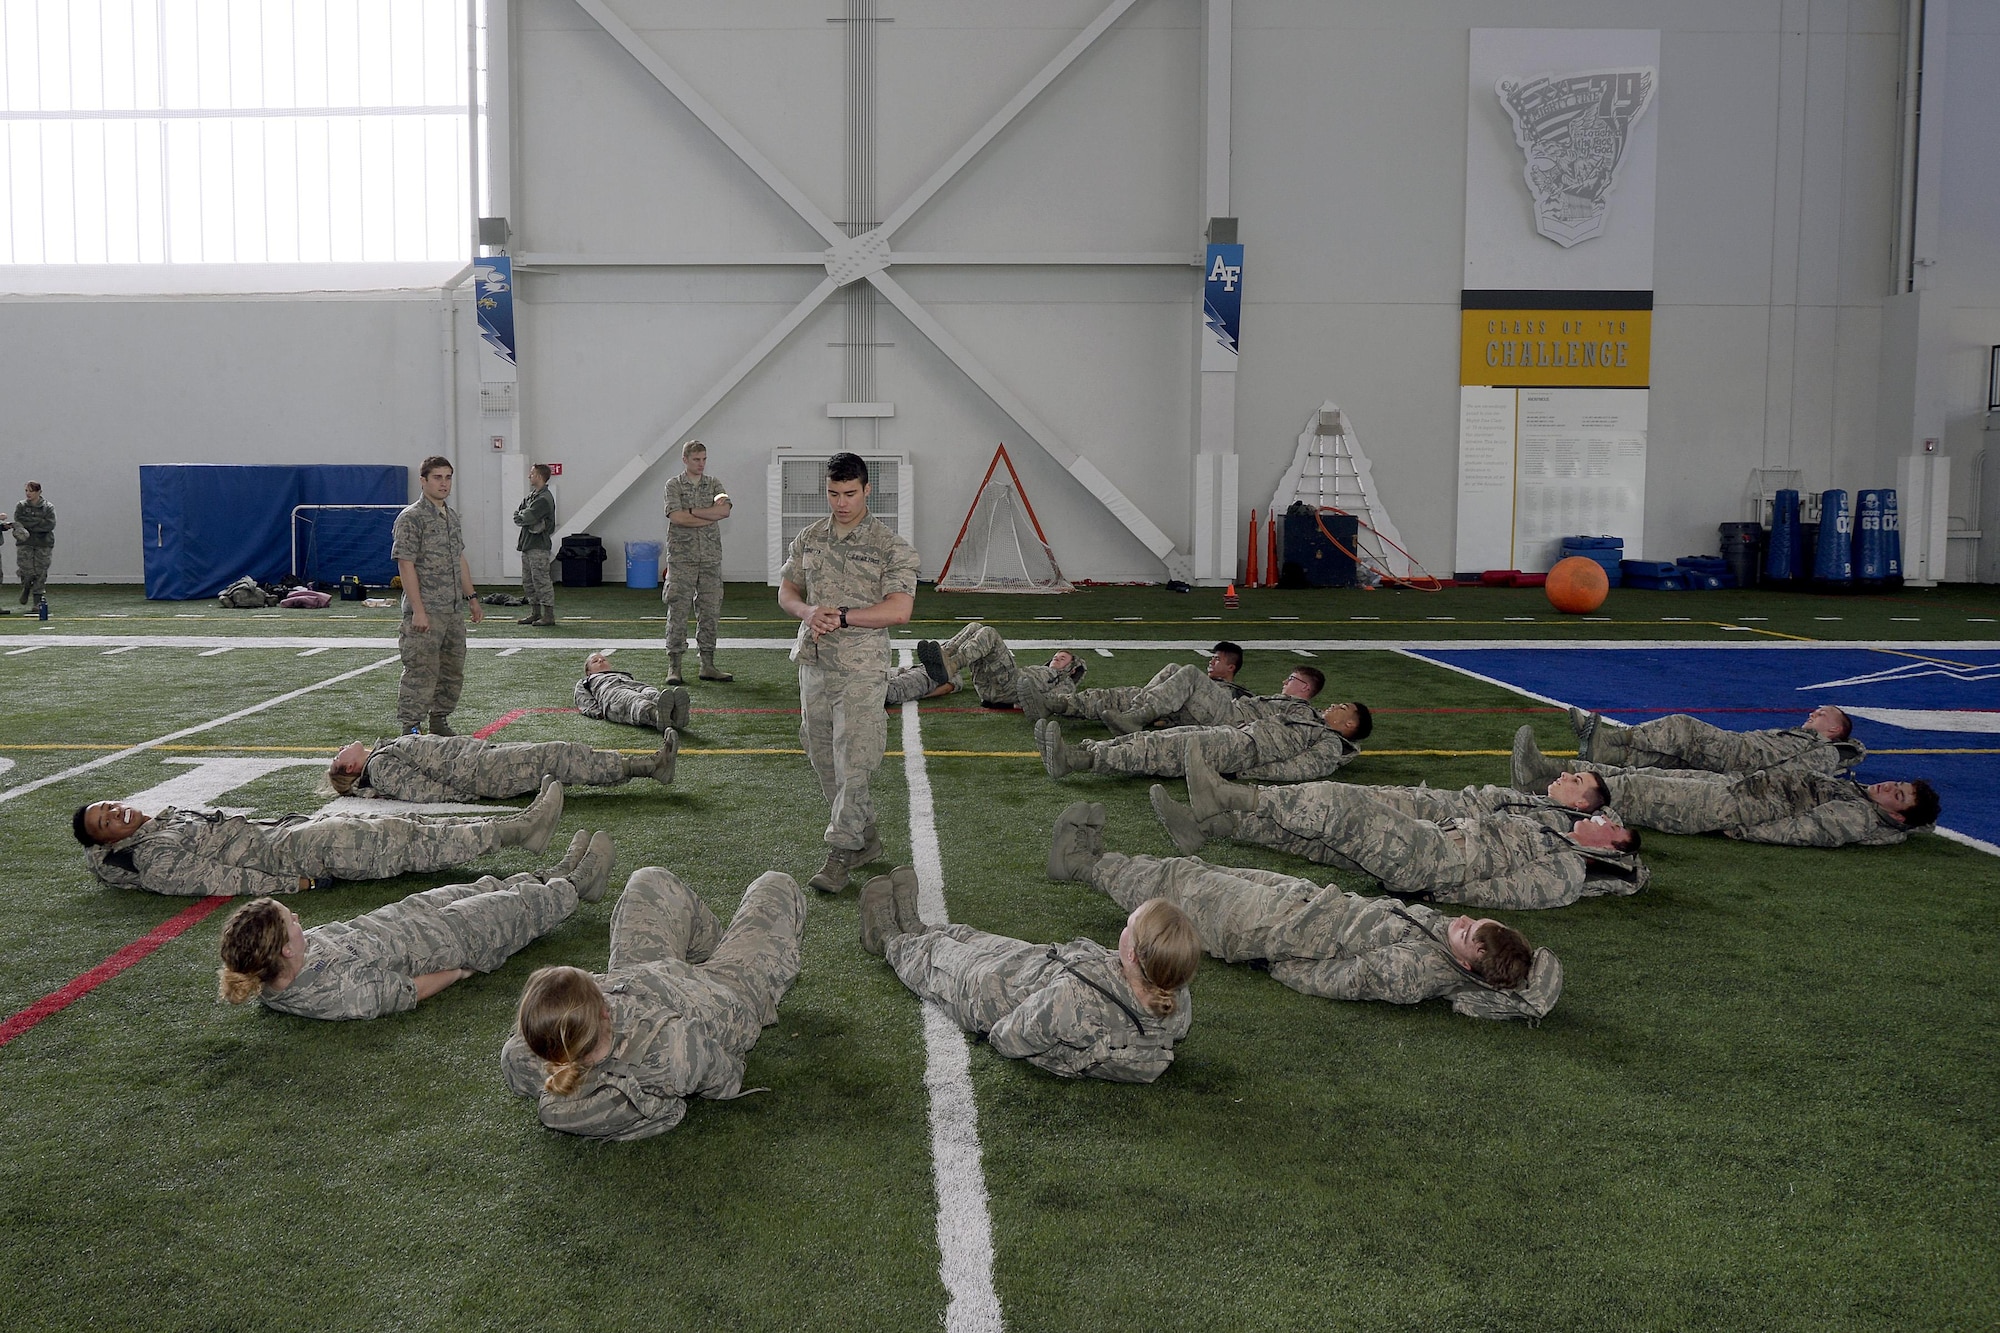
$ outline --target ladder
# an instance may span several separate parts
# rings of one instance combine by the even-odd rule
[[[1274,494],[1270,511],[1273,522],[1278,522],[1292,504],[1299,501],[1317,507],[1332,507],[1356,516],[1361,521],[1356,554],[1362,567],[1392,578],[1409,579],[1415,572],[1411,558],[1404,552],[1402,540],[1373,484],[1371,463],[1361,448],[1346,415],[1330,399],[1311,415],[1299,437],[1296,455]]]

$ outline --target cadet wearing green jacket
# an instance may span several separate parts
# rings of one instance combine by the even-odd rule
[[[553,582],[551,574],[552,538],[557,522],[556,505],[548,487],[552,472],[548,465],[538,463],[531,468],[528,493],[517,506],[512,520],[521,530],[517,537],[517,551],[521,553],[523,594],[529,605],[529,614],[516,622],[525,625],[555,625]]]

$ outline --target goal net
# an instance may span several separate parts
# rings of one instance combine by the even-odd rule
[[[392,555],[392,527],[402,505],[303,505],[292,510],[292,577],[302,580],[336,585],[343,576],[353,575],[366,584],[386,586],[398,570]]]
[[[939,591],[972,591],[1018,593],[1058,593],[1072,591],[1072,585],[1063,576],[1003,445],[997,448],[934,588]],[[1005,476],[995,474],[1004,463]]]

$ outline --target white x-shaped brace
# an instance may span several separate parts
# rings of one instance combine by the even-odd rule
[[[961,344],[888,273],[894,259],[888,240],[1138,0],[1115,0],[875,229],[850,238],[602,0],[575,1],[829,245],[822,258],[827,276],[676,420],[651,446],[628,462],[577,512],[572,522],[583,531],[626,491],[840,287],[864,279],[921,332],[1041,448],[1076,478],[1178,578],[1190,578],[1191,565],[1163,532],[1093,464],[1070,446]]]

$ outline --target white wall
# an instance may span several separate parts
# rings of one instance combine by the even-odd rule
[[[1235,0],[1233,205],[1249,252],[1237,424],[1244,508],[1270,495],[1309,410],[1334,397],[1356,422],[1389,509],[1418,558],[1443,573],[1452,559],[1467,33],[1471,26],[1660,27],[1658,244],[1648,534],[1664,554],[1712,550],[1756,466],[1803,468],[1808,487],[1893,485],[1895,454],[1876,429],[1881,299],[1889,288],[1902,6],[1894,0],[1347,0]],[[416,461],[442,438],[445,408],[438,314],[428,299],[375,297],[149,301],[0,299],[0,445],[11,473],[37,472],[63,513],[56,574],[138,575],[136,465],[143,461]],[[823,244],[570,0],[515,0],[514,253],[816,252]],[[1195,251],[1199,244],[1200,0],[1144,0],[895,239],[902,250]],[[893,272],[951,332],[1177,541],[1186,542],[1196,269],[904,268]],[[812,268],[563,268],[520,276],[523,437],[528,456],[565,462],[558,498],[571,514],[819,280]],[[831,217],[844,213],[845,37],[833,6],[777,0],[620,0],[618,11]],[[885,306],[877,316],[878,395],[897,403],[876,447],[914,457],[925,575],[936,573],[994,444],[1004,440],[1072,577],[1160,578],[1161,566],[911,327]],[[940,1],[897,11],[879,30],[879,208],[891,209],[1102,8],[1101,0]],[[1952,0],[1942,255],[1934,284],[1954,301],[1949,453],[1965,461],[1982,446],[1985,349],[2000,333],[2000,0]],[[832,300],[697,428],[738,505],[724,536],[727,577],[763,577],[763,467],[772,446],[836,447],[825,403],[844,397],[841,307]],[[459,465],[476,572],[492,578],[511,539],[471,387],[473,341],[461,332]],[[611,544],[662,534],[657,500],[671,454],[592,527]],[[1961,463],[1957,511],[1974,520]]]

